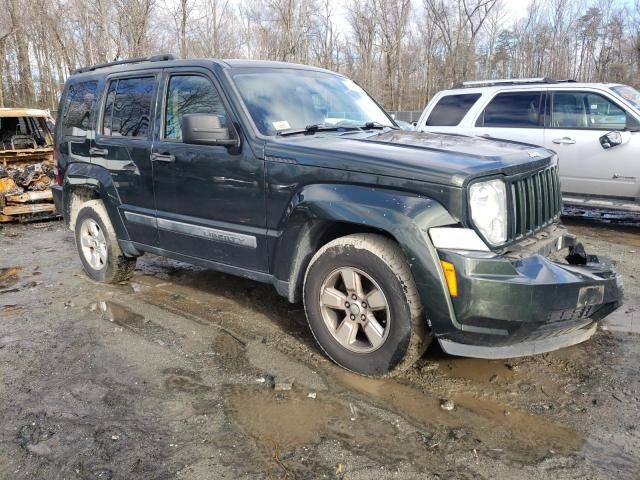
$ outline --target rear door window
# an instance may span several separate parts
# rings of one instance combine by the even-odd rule
[[[149,137],[152,106],[154,97],[155,77],[151,77],[129,78],[114,79],[109,83],[102,125],[102,131],[103,135],[134,137]]]
[[[70,85],[65,104],[62,121],[63,135],[78,136],[85,136],[90,127],[96,99],[97,85],[98,81],[89,81],[85,82],[81,82]]]
[[[516,128],[543,128],[544,124],[543,105],[543,92],[537,92],[511,92],[501,93],[495,96],[487,106],[477,121],[476,126],[481,127]]]
[[[565,129],[623,130],[627,123],[627,115],[625,111],[614,103],[603,96],[592,92],[557,92],[553,92],[552,105],[551,128]]]
[[[457,95],[451,95],[443,96],[437,103],[432,110],[426,122],[426,126],[457,126],[475,103],[480,98],[481,94],[459,94]]]

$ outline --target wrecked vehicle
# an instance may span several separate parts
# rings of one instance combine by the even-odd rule
[[[56,212],[50,188],[54,181],[53,162],[53,133],[50,128],[53,119],[47,111],[34,109],[0,108],[0,222],[37,220],[51,216]]]
[[[291,302],[304,301],[309,326],[320,347],[339,365],[364,375],[389,375],[411,366],[435,337],[447,353],[486,358],[518,356],[543,352],[584,341],[594,334],[598,321],[621,305],[622,283],[606,259],[587,254],[575,238],[558,225],[561,202],[557,157],[549,150],[521,144],[461,136],[402,131],[375,101],[350,79],[322,69],[285,63],[231,60],[177,60],[165,55],[82,68],[66,81],[56,124],[54,200],[73,232],[83,267],[89,277],[99,282],[120,282],[132,276],[138,255],[152,253],[268,283]]]

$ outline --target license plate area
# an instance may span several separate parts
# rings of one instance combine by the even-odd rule
[[[604,302],[604,285],[596,285],[594,286],[587,286],[580,288],[578,296],[577,307],[584,307],[594,305],[598,305]]]

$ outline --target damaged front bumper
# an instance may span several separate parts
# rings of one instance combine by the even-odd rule
[[[441,335],[435,332],[444,351],[456,355],[484,358],[504,358],[530,355],[558,349],[587,340],[596,332],[596,323],[621,305],[623,294],[622,278],[613,269],[609,259],[586,254],[574,237],[559,229],[554,229],[555,234],[500,256],[479,252],[466,252],[442,249],[437,251],[441,260],[454,264],[457,278],[458,295],[451,298],[458,328]],[[569,253],[567,262],[563,262],[560,252]]]

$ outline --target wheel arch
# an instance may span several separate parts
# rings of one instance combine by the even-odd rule
[[[441,204],[430,198],[401,191],[349,185],[321,184],[306,187],[299,192],[288,209],[290,213],[282,222],[281,234],[274,249],[272,266],[277,290],[293,303],[301,300],[304,276],[313,255],[323,246],[334,239],[354,233],[375,233],[394,240],[402,249],[417,284],[440,287],[435,292],[443,292],[439,274],[439,261],[427,233],[428,229],[435,226],[449,225],[459,223]],[[435,294],[432,299],[438,311],[448,311],[447,300],[440,295]],[[430,314],[431,306],[425,305],[425,310]]]
[[[103,203],[119,240],[129,240],[129,236],[122,218],[118,209],[120,202],[119,196],[109,171],[102,167],[82,162],[70,163],[66,170],[63,185],[64,207],[63,216],[68,227],[73,230],[75,226],[77,215],[83,204],[90,200],[100,199]]]

